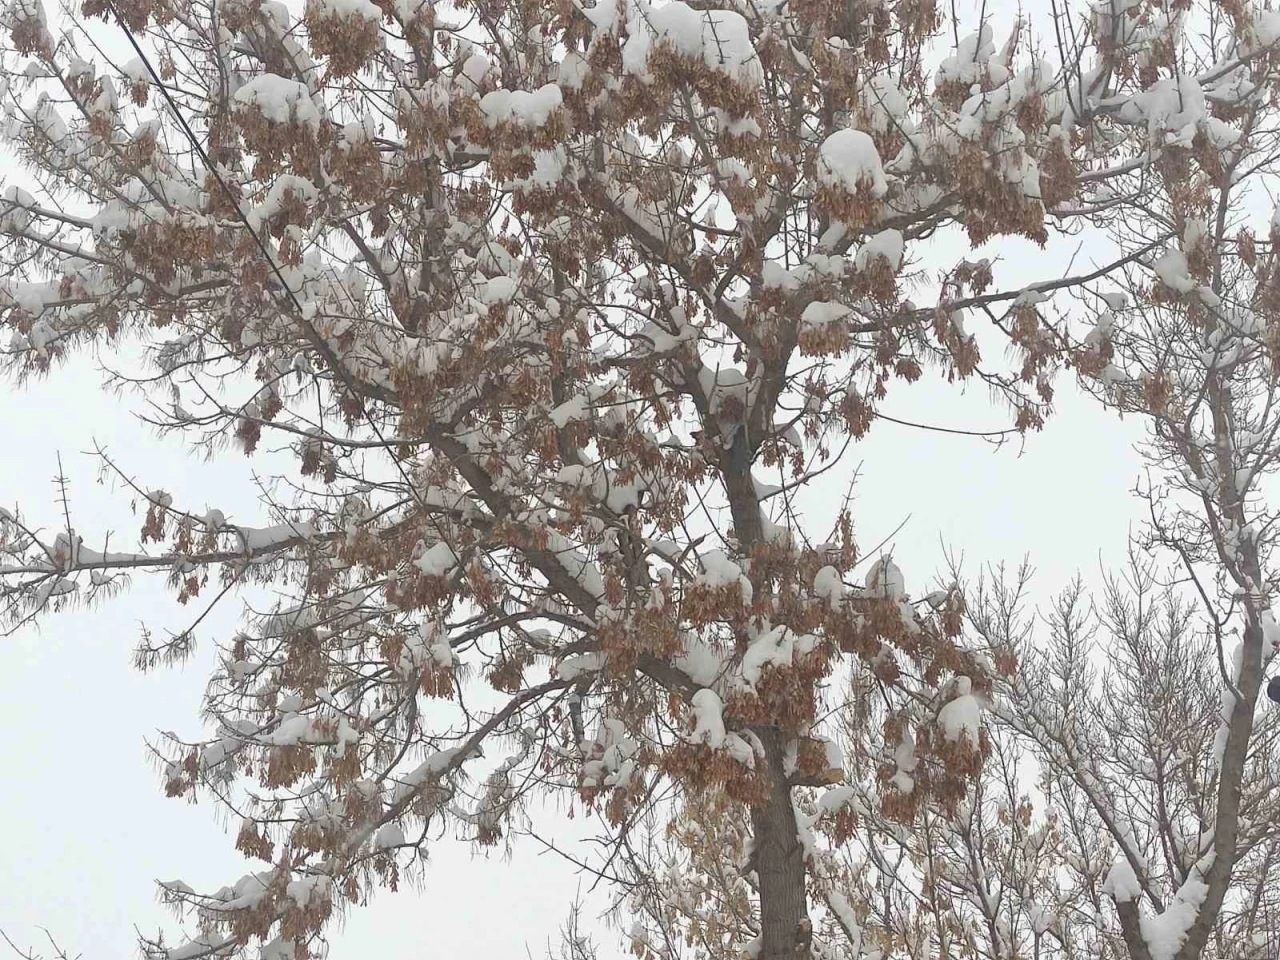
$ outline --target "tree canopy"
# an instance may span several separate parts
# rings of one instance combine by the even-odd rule
[[[0,511],[0,607],[12,626],[113,593],[129,574],[155,573],[198,611],[256,583],[277,599],[219,643],[202,729],[164,743],[166,793],[208,796],[236,819],[236,847],[260,866],[218,891],[166,883],[163,896],[200,928],[188,943],[144,943],[152,957],[315,957],[334,915],[397,883],[443,830],[491,846],[528,818],[589,815],[605,842],[599,862],[637,957],[1014,957],[1249,958],[1274,952],[1274,724],[1254,717],[1265,662],[1274,652],[1270,557],[1275,530],[1263,483],[1275,464],[1280,334],[1269,186],[1276,156],[1280,15],[1244,2],[1144,1],[1042,9],[997,39],[991,20],[919,0],[509,2],[84,0],[74,18],[51,18],[38,0],[15,0],[6,13],[3,141],[27,170],[0,198],[0,321],[12,376],[48,375],[72,352],[145,348],[147,366],[114,375],[159,429],[211,454],[285,445],[297,458],[290,488],[250,527],[141,483],[110,461],[145,509],[136,550],[102,530],[45,530],[24,511]],[[859,545],[847,503],[830,529],[814,529],[805,501],[814,479],[845,464],[888,394],[925,377],[986,386],[1016,434],[1040,429],[1064,369],[1103,403],[1147,424],[1149,524],[1134,546],[1178,570],[1171,586],[1142,558],[1093,613],[1078,589],[1051,607],[1044,632],[1027,620],[1018,577],[913,594],[890,552]],[[1010,287],[989,252],[1015,237],[1040,246],[1075,236],[1095,245],[1094,264]],[[188,631],[138,648],[140,668],[181,659],[197,639],[199,612]],[[93,17],[128,35],[138,57],[116,64],[95,43]],[[1089,643],[1106,634],[1100,674]]]

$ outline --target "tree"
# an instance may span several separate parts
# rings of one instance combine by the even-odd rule
[[[1138,571],[1132,601],[1111,590],[1104,610],[1120,652],[1110,693],[1145,693],[1142,704],[1104,703],[1089,707],[1111,744],[1085,746],[1074,729],[1072,691],[1038,691],[1022,704],[1039,745],[1070,768],[1077,801],[1106,820],[1119,854],[1103,888],[1114,900],[1128,954],[1136,960],[1217,954],[1246,957],[1274,950],[1275,927],[1270,905],[1275,839],[1265,811],[1274,800],[1273,722],[1259,724],[1256,709],[1265,669],[1280,640],[1270,608],[1277,578],[1270,566],[1276,527],[1264,484],[1276,461],[1275,227],[1266,243],[1254,243],[1271,213],[1266,193],[1280,144],[1274,113],[1256,96],[1274,82],[1275,13],[1232,5],[1220,9],[1188,10],[1145,27],[1160,37],[1151,56],[1134,58],[1117,44],[1116,79],[1128,68],[1145,90],[1147,120],[1120,93],[1116,127],[1138,124],[1126,139],[1144,145],[1148,175],[1114,182],[1124,245],[1161,238],[1159,255],[1129,263],[1102,302],[1090,340],[1104,366],[1095,390],[1116,408],[1145,418],[1150,472],[1139,488],[1151,519],[1138,545],[1177,562],[1182,590],[1198,604],[1208,651],[1176,624],[1186,616],[1173,600],[1149,606],[1150,573]],[[1097,757],[1110,756],[1115,786],[1096,787]],[[1135,729],[1165,732],[1142,752],[1132,742]],[[1055,617],[1061,634],[1072,620],[1069,603]],[[1186,676],[1207,666],[1213,678]],[[1164,628],[1152,621],[1163,607]]]
[[[918,867],[892,885],[878,919],[922,957],[955,949],[987,957],[1098,955],[1143,960],[1274,956],[1276,949],[1276,716],[1257,711],[1264,674],[1280,643],[1273,614],[1276,513],[1268,489],[1276,461],[1276,218],[1267,195],[1277,155],[1277,124],[1263,92],[1274,85],[1275,13],[1237,5],[1203,8],[1184,4],[1173,10],[1093,11],[1098,60],[1081,73],[1110,92],[1088,106],[1109,118],[1093,128],[1114,176],[1105,199],[1109,234],[1126,263],[1079,303],[1080,322],[1049,327],[1099,400],[1146,423],[1148,472],[1138,487],[1149,516],[1127,577],[1109,581],[1096,607],[1077,585],[1045,614],[1043,630],[1022,615],[1026,574],[967,592],[969,625],[986,643],[1017,656],[1021,669],[998,681],[990,763],[957,818],[928,818],[910,835],[867,823],[867,846],[903,851]]]
[[[265,500],[270,522],[255,527],[179,503],[108,461],[146,506],[139,550],[110,551],[105,531],[45,533],[25,513],[3,513],[2,597],[13,624],[108,594],[128,572],[167,575],[181,602],[215,602],[249,582],[269,585],[280,601],[227,639],[207,696],[208,736],[163,744],[170,795],[208,794],[240,820],[237,848],[267,866],[216,893],[169,883],[164,896],[199,919],[201,937],[155,956],[310,956],[333,912],[397,881],[441,825],[491,845],[531,815],[533,795],[562,796],[593,814],[611,843],[601,873],[623,876],[640,955],[859,955],[859,907],[831,852],[873,808],[906,830],[921,817],[955,818],[991,747],[980,707],[1015,661],[963,641],[963,598],[945,589],[912,602],[892,558],[858,554],[848,508],[819,536],[804,494],[869,429],[888,390],[934,369],[988,385],[1022,432],[1042,424],[1062,361],[1114,382],[1125,340],[1104,326],[1081,342],[1044,305],[1149,258],[1182,228],[1131,240],[1120,212],[1143,211],[1150,171],[1182,159],[1208,169],[1273,87],[1270,15],[1151,8],[1054,14],[1058,64],[1038,58],[1021,23],[998,52],[986,18],[947,20],[929,0],[721,9],[703,5],[309,1],[300,20],[281,3],[85,0],[80,10],[136,37],[138,59],[118,66],[97,55],[87,19],[56,30],[37,0],[16,0],[7,14],[4,135],[36,182],[4,193],[1,318],[15,375],[44,373],[69,352],[141,342],[153,368],[115,381],[149,396],[156,425],[212,452],[286,442],[297,457],[297,482]],[[938,283],[908,270],[939,232],[1044,243],[1089,223],[1122,249],[1102,267],[1001,290],[988,259],[941,263]],[[1192,78],[1169,50],[1171,25],[1186,23],[1209,68]],[[1013,367],[985,365],[965,317],[988,318]],[[193,629],[137,651],[141,667],[182,657],[196,640]],[[703,889],[689,902],[663,898],[655,856]],[[831,707],[857,718],[844,759],[821,722]],[[1259,672],[1250,665],[1239,682],[1251,710]],[[932,71],[939,36],[955,47]],[[932,306],[903,297],[914,282]]]
[[[1097,956],[1118,960],[1206,956],[1246,960],[1273,955],[1279,928],[1275,911],[1280,788],[1274,711],[1258,719],[1241,779],[1239,812],[1228,812],[1239,835],[1223,882],[1205,874],[1206,855],[1232,784],[1224,777],[1222,682],[1213,638],[1195,605],[1175,581],[1160,577],[1152,561],[1136,553],[1126,574],[1110,578],[1096,601],[1076,582],[1040,618],[1028,613],[1029,569],[977,581],[968,592],[970,627],[997,647],[1017,652],[1020,668],[998,691],[988,728],[992,756],[954,818],[926,814],[908,831],[886,821],[870,806],[852,841],[838,851],[841,868],[870,886],[859,891],[870,912],[863,927],[904,946],[908,957],[1061,958]],[[1210,881],[1226,886],[1215,904]]]

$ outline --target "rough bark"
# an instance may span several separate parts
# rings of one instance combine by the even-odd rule
[[[778,960],[796,957],[803,922],[808,920],[807,914],[804,853],[799,840],[791,792],[783,763],[784,739],[777,727],[754,728],[765,748],[771,782],[768,803],[752,808],[754,860],[759,880],[761,923],[761,945],[760,960]]]
[[[1153,960],[1150,951],[1141,931],[1141,918],[1139,901],[1135,899],[1126,901],[1117,901],[1115,905],[1119,919],[1123,938],[1131,960]]]
[[[1208,890],[1188,935],[1177,955],[1178,960],[1199,960],[1204,954],[1215,928],[1231,882],[1232,873],[1238,857],[1239,821],[1243,780],[1253,728],[1256,699],[1262,677],[1262,629],[1256,622],[1245,628],[1243,663],[1238,685],[1241,696],[1233,706],[1219,780],[1214,838],[1214,858],[1204,877]]]
[[[785,768],[784,755],[787,737],[776,725],[762,725],[752,728],[764,746],[770,783],[767,802],[751,809],[754,863],[759,881],[761,936],[760,960],[792,960],[808,952],[805,943],[808,924],[804,851],[799,839],[790,783]],[[745,553],[763,537],[762,511],[750,473],[750,457],[729,449],[722,455],[721,466],[737,538]],[[764,585],[755,583],[757,591]]]

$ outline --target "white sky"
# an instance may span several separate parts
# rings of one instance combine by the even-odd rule
[[[4,870],[0,872],[0,927],[20,945],[37,944],[46,926],[66,948],[92,959],[135,954],[135,925],[150,933],[167,918],[155,903],[153,881],[178,877],[204,889],[232,882],[248,869],[210,807],[165,799],[143,740],[163,728],[194,736],[202,688],[212,662],[211,636],[229,631],[236,608],[233,603],[205,630],[197,656],[185,666],[140,676],[129,665],[142,621],[158,634],[188,617],[156,579],[142,577],[128,594],[94,611],[63,614],[5,640],[0,677],[0,817]],[[1002,558],[1013,565],[1028,554],[1038,570],[1036,597],[1045,598],[1079,571],[1095,582],[1101,561],[1113,567],[1123,561],[1130,525],[1142,521],[1131,491],[1140,467],[1131,445],[1139,430],[1075,394],[1066,375],[1059,380],[1058,414],[1041,433],[996,450],[980,440],[879,424],[851,452],[847,470],[828,478],[808,495],[823,534],[853,468],[861,465],[854,510],[859,545],[868,550],[910,517],[891,545],[911,592],[918,595],[944,567],[942,545],[965,554],[972,572],[980,562]],[[96,463],[82,452],[100,441],[145,488],[163,487],[189,507],[218,506],[234,521],[268,523],[254,496],[253,471],[270,468],[233,450],[212,463],[193,457],[135,420],[125,399],[104,395],[93,363],[81,359],[47,379],[7,393],[0,438],[0,504],[21,505],[31,521],[55,528],[63,522],[52,482],[59,452],[70,484],[73,526],[95,547],[108,529],[118,550],[135,541],[140,520],[129,512],[129,492],[96,483]],[[525,845],[511,861],[475,859],[467,847],[447,840],[431,847],[432,866],[421,890],[379,895],[372,906],[355,912],[334,940],[333,956],[376,956],[382,960],[450,958],[539,956],[562,922],[579,882],[561,863]],[[980,384],[962,395],[929,372],[919,385],[895,385],[884,411],[900,418],[978,429],[1004,426],[1004,414],[990,407]],[[999,245],[998,286],[1050,278],[1041,270],[1054,260],[1025,243]]]

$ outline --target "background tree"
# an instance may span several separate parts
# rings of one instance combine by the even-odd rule
[[[1161,231],[1132,250],[1117,211],[1144,208],[1142,192],[1171,129],[1208,157],[1238,129],[1211,115],[1170,109],[1209,84],[1235,121],[1266,110],[1271,48],[1245,11],[1226,34],[1215,5],[1190,41],[1212,65],[1207,78],[1167,83],[1169,24],[1192,22],[1155,6],[1056,21],[1064,54],[1054,66],[1035,56],[1023,25],[997,49],[990,23],[950,21],[929,1],[704,8],[700,5],[313,1],[297,14],[279,3],[86,0],[80,10],[136,37],[138,59],[118,66],[96,52],[87,21],[57,30],[37,0],[8,8],[4,134],[35,180],[4,192],[1,318],[15,375],[42,373],[73,350],[144,348],[151,369],[114,378],[143,397],[157,426],[209,451],[287,443],[298,475],[264,498],[268,522],[251,526],[180,502],[107,460],[145,510],[138,550],[114,551],[105,531],[74,530],[68,505],[57,533],[16,511],[3,513],[3,604],[13,624],[110,593],[129,572],[167,575],[181,602],[208,604],[255,582],[279,598],[270,611],[248,610],[208,688],[205,736],[160,744],[170,795],[209,795],[238,821],[237,847],[266,866],[215,893],[167,883],[164,896],[198,920],[200,936],[155,956],[312,955],[333,912],[398,882],[442,828],[490,845],[529,826],[546,793],[594,814],[611,850],[597,871],[627,891],[640,955],[858,955],[866,911],[902,892],[865,889],[834,853],[869,810],[906,825],[955,819],[991,745],[979,701],[1014,664],[961,644],[962,600],[953,590],[912,601],[892,559],[858,555],[848,510],[821,536],[804,517],[804,491],[868,430],[888,389],[935,366],[949,378],[984,381],[1025,432],[1045,417],[1060,356],[1113,380],[1120,339],[1102,331],[1077,345],[1044,304],[1140,261],[1175,234]],[[937,280],[908,272],[939,231],[963,232],[968,246],[1015,235],[1039,243],[1088,221],[1126,247],[1108,264],[1003,290],[985,259],[942,263]],[[987,317],[1013,350],[1013,368],[985,366],[965,316]],[[182,657],[196,640],[193,629],[138,649],[141,667]],[[831,709],[857,718],[843,759],[822,724]],[[703,890],[672,902],[653,858]],[[1256,696],[1258,669],[1247,668],[1236,717]],[[902,295],[911,281],[932,304],[921,308]],[[1250,727],[1231,721],[1236,752]]]
[[[971,627],[996,647],[1016,652],[1020,670],[998,689],[988,730],[993,753],[971,795],[953,818],[925,817],[910,832],[865,816],[855,841],[841,851],[849,868],[889,861],[884,883],[890,896],[869,899],[874,921],[912,957],[1219,957],[1246,960],[1273,954],[1278,931],[1274,900],[1277,860],[1277,714],[1258,717],[1238,786],[1241,797],[1225,890],[1216,904],[1203,874],[1204,852],[1223,813],[1223,685],[1213,638],[1197,607],[1174,578],[1159,577],[1153,562],[1136,554],[1126,575],[1109,579],[1101,596],[1092,598],[1077,583],[1040,615],[1029,607],[1029,570],[976,582],[969,593]]]

